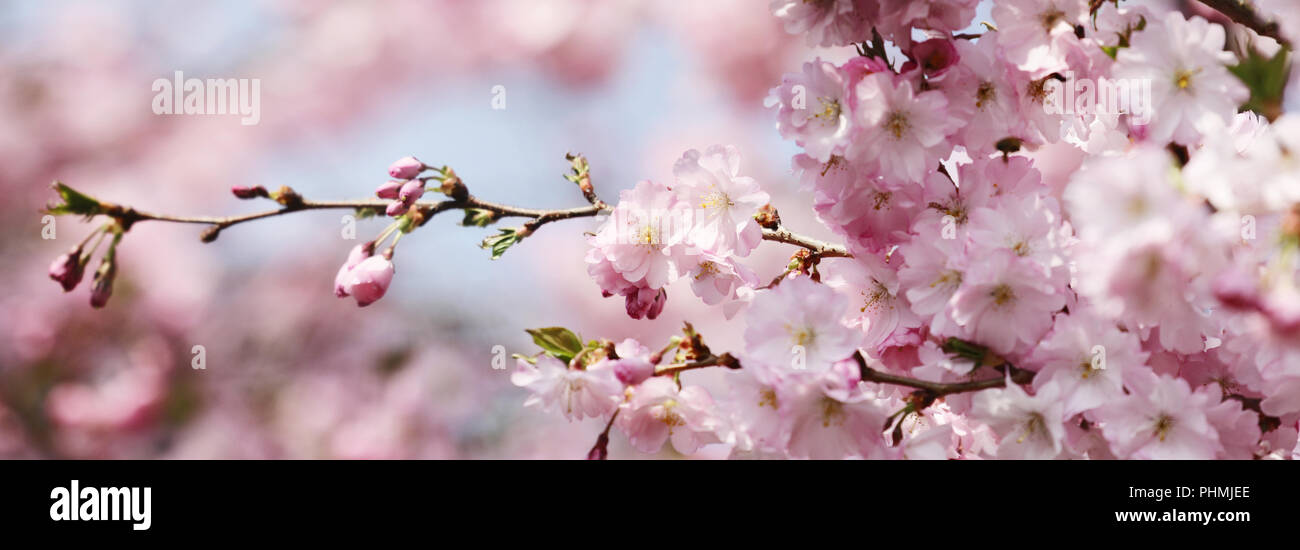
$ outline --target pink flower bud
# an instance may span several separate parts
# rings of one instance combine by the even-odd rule
[[[957,63],[960,57],[952,41],[940,38],[935,38],[915,44],[911,52],[911,58],[902,67],[901,72],[906,73],[920,66],[924,74],[934,77],[940,76]]]
[[[84,265],[81,261],[81,247],[77,247],[56,258],[49,268],[49,275],[51,279],[60,283],[65,292],[71,291],[78,285],[84,274]]]
[[[587,460],[606,460],[608,457],[608,440],[609,442],[608,432],[603,432],[598,436],[597,441],[589,451],[587,456]]]
[[[365,259],[373,256],[374,241],[357,245],[351,250],[346,261],[340,268],[336,276],[335,283],[335,292],[336,296],[341,298],[349,296],[350,294],[347,288],[350,272]]]
[[[403,215],[409,210],[410,206],[401,201],[395,201],[390,203],[386,209],[386,215],[390,217],[395,217]]]
[[[397,198],[409,207],[413,206],[416,201],[424,194],[425,188],[425,182],[417,179],[412,179],[401,186],[398,197]]]
[[[425,165],[420,161],[414,157],[408,156],[395,161],[388,169],[388,173],[394,178],[406,180],[414,178],[425,169]]]
[[[391,261],[381,255],[366,258],[353,268],[349,273],[345,287],[346,291],[356,300],[358,306],[364,307],[382,298],[390,285],[394,272],[394,267]]]
[[[116,272],[116,266],[111,256],[111,251],[110,255],[105,257],[101,262],[94,275],[91,290],[91,298],[90,302],[93,308],[100,308],[104,307],[111,296],[112,292],[112,287]]]
[[[399,196],[399,191],[405,182],[396,180],[391,180],[377,187],[375,193],[377,197],[385,199],[397,199]]]
[[[635,320],[644,318],[653,320],[661,313],[667,298],[666,292],[662,289],[653,289],[646,287],[629,290],[625,295],[625,304],[628,315]]]
[[[238,198],[243,199],[250,199],[262,197],[270,197],[268,192],[262,185],[252,186],[233,185],[231,189],[232,194]]]
[[[642,357],[619,357],[621,358],[611,362],[611,365],[616,378],[625,385],[632,386],[639,384],[653,375],[655,370],[655,365],[649,361]]]

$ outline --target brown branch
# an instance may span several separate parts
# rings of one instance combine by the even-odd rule
[[[105,214],[118,219],[127,227],[139,221],[160,221],[178,223],[207,224],[213,226],[203,233],[205,243],[215,239],[216,233],[228,227],[243,223],[302,211],[331,209],[370,210],[381,213],[392,200],[380,199],[366,199],[323,201],[302,199],[282,208],[243,215],[223,217],[199,216],[178,216],[152,213],[115,205],[107,205]],[[427,201],[417,202],[414,208],[419,209],[424,218],[421,225],[438,213],[450,210],[476,209],[489,211],[498,217],[518,217],[533,218],[526,225],[531,231],[549,222],[574,218],[595,216],[608,207],[603,204],[566,209],[552,210],[523,208],[489,202],[470,196],[463,200]]]
[[[303,211],[336,209],[363,210],[368,209],[380,214],[392,200],[381,199],[329,200],[325,201],[299,199],[279,209],[241,215],[221,217],[207,216],[182,216],[153,213],[119,205],[104,204],[105,214],[118,219],[126,228],[139,221],[160,221],[178,223],[205,224],[213,226],[203,234],[205,243],[214,240],[217,232],[238,224]],[[569,219],[595,216],[612,208],[591,193],[583,193],[593,202],[589,206],[552,210],[517,207],[486,201],[470,195],[463,200],[425,201],[417,202],[415,206],[423,216],[422,225],[436,214],[450,210],[476,209],[489,211],[498,217],[517,217],[532,218],[523,227],[529,233],[548,223]],[[763,230],[763,239],[799,246],[810,250],[815,257],[852,257],[843,247],[792,233],[784,228]]]
[[[1276,21],[1266,20],[1257,12],[1251,2],[1244,0],[1199,0],[1199,2],[1219,12],[1236,23],[1251,29],[1260,35],[1269,37],[1276,40],[1285,47],[1290,48],[1290,42],[1282,36],[1279,25]]]
[[[924,395],[914,395],[914,400],[920,400],[917,410],[924,408],[938,398],[951,394],[978,391],[986,389],[1005,387],[1007,379],[1003,376],[982,380],[954,383],[939,383],[890,374],[870,368],[861,352],[856,350],[853,356],[859,367],[860,377],[863,381],[897,385],[914,388]],[[1005,371],[1010,368],[1012,382],[1025,385],[1033,380],[1035,373],[1015,367],[1007,362],[997,367]]]
[[[672,375],[683,371],[716,366],[720,366],[732,369],[740,369],[741,365],[738,359],[737,359],[729,353],[724,353],[719,356],[711,356],[695,361],[684,363],[676,363],[657,367],[654,374],[656,376]]]
[[[799,246],[809,250],[814,257],[839,257],[848,258],[852,257],[845,247],[828,243],[793,233],[783,227],[779,227],[775,229],[763,229],[763,239],[766,240]]]

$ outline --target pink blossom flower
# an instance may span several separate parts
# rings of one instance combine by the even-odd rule
[[[731,392],[732,426],[735,432],[735,443],[739,450],[772,453],[782,452],[782,422],[779,412],[778,390],[780,375],[760,365],[746,366],[735,374],[728,384]]]
[[[1186,18],[1174,10],[1157,20],[1148,20],[1144,30],[1133,33],[1130,47],[1120,49],[1113,71],[1114,77],[1147,81],[1151,83],[1151,122],[1147,138],[1159,145],[1171,140],[1184,146],[1198,143],[1203,133],[1214,128],[1213,122],[1225,127],[1249,94],[1244,84],[1225,68],[1236,63],[1236,57],[1230,52],[1224,50],[1225,32],[1222,26],[1210,23],[1199,17]]]
[[[1004,249],[1047,268],[1063,266],[1065,261],[1058,229],[1061,219],[1058,206],[1055,201],[1035,193],[1003,197],[988,206],[974,209],[969,215],[969,237],[978,250]]]
[[[1066,417],[1101,406],[1123,396],[1124,373],[1129,369],[1138,369],[1144,366],[1148,354],[1142,350],[1138,337],[1132,333],[1119,330],[1114,323],[1098,318],[1087,309],[1078,309],[1056,317],[1052,331],[1032,353],[1032,363],[1038,366],[1039,372],[1034,381],[1034,388],[1041,388],[1052,383],[1060,388]]]
[[[585,369],[571,368],[559,359],[545,354],[537,356],[535,364],[520,358],[510,380],[514,385],[528,389],[531,393],[524,406],[537,406],[549,412],[558,410],[570,421],[591,417],[598,418],[613,413],[623,398],[623,384],[616,378],[613,370],[606,363],[598,363]]]
[[[770,5],[771,12],[783,22],[786,32],[793,34],[805,34],[809,46],[819,46],[824,47],[846,45],[869,38],[869,30],[863,22],[874,16],[876,10],[875,3],[856,0],[820,0],[813,2],[802,0],[771,0]]]
[[[1241,402],[1235,399],[1227,399],[1207,410],[1207,418],[1217,432],[1225,451],[1217,458],[1233,460],[1249,460],[1254,458],[1260,446],[1260,419],[1257,413],[1243,409]]]
[[[349,253],[347,258],[336,274],[335,283],[335,295],[341,298],[349,296],[348,284],[352,270],[364,260],[373,255],[375,243],[373,241],[356,245]]]
[[[1051,326],[1053,315],[1065,305],[1064,297],[1048,276],[1044,267],[1028,259],[1019,257],[1008,249],[996,249],[983,256],[965,272],[961,286],[952,298],[953,318],[973,340],[1000,353],[1009,353],[1018,346],[1035,343]]]
[[[679,390],[676,383],[668,377],[652,377],[631,390],[631,395],[623,405],[615,424],[628,436],[633,447],[645,453],[657,452],[670,438],[674,447],[679,453],[690,454],[696,452],[703,445],[722,442],[716,432],[723,427],[720,421],[713,413],[714,403],[706,390],[698,386],[687,386]]]
[[[1231,126],[1219,131],[1206,132],[1203,147],[1195,150],[1183,172],[1188,189],[1206,198],[1216,209],[1257,216],[1284,211],[1300,200],[1300,191],[1294,183],[1300,176],[1300,166],[1291,161],[1289,152],[1300,148],[1300,116],[1285,115],[1272,124],[1249,111],[1236,114]]]
[[[864,255],[849,259],[839,259],[824,261],[819,266],[825,284],[850,297],[849,303],[853,306],[849,313],[850,326],[859,326],[864,332],[863,347],[874,350],[891,342],[891,338],[896,334],[920,327],[920,320],[912,310],[906,298],[901,295],[896,270],[876,255]],[[901,263],[901,259],[893,258],[895,262]]]
[[[777,129],[784,138],[793,140],[811,156],[822,162],[828,161],[833,154],[842,154],[851,134],[848,92],[844,75],[832,64],[816,59],[805,64],[802,73],[785,75],[780,86],[773,89],[764,104],[770,107],[778,107]]]
[[[845,378],[840,372],[831,370],[819,373],[802,373],[784,378],[778,388],[779,407],[786,436],[785,447],[789,455],[794,458],[835,459],[867,455],[884,445],[881,429],[888,414],[876,398]]]
[[[1016,64],[1036,78],[1066,68],[1065,49],[1070,41],[1077,41],[1074,27],[1086,24],[1089,11],[1087,0],[998,0],[991,11],[998,29],[996,39],[1009,61]]]
[[[915,93],[911,82],[886,73],[876,73],[863,78],[855,90],[858,103],[850,107],[859,132],[849,147],[848,156],[855,161],[867,163],[876,168],[883,176],[903,182],[918,182],[950,152],[951,144],[946,139],[960,127],[961,121],[950,117],[947,112],[947,101],[942,92],[932,90]]]
[[[702,154],[695,150],[688,150],[674,165],[675,184],[673,188],[683,203],[693,209],[694,215],[688,237],[691,244],[722,256],[731,255],[745,256],[762,240],[762,231],[752,216],[771,199],[769,195],[761,190],[753,178],[739,175],[739,152],[735,146],[712,146]]]
[[[690,220],[689,207],[679,201],[676,194],[663,185],[643,180],[632,189],[621,192],[620,201],[609,219],[589,242],[597,250],[595,263],[609,262],[609,270],[620,275],[633,286],[642,282],[647,289],[658,290],[681,276],[680,262],[685,258],[684,241]]]
[[[829,164],[821,165],[805,154],[795,157],[796,170],[803,172],[803,183],[814,191],[814,208],[820,220],[846,239],[851,252],[884,254],[893,247],[909,240],[908,231],[914,220],[925,207],[921,190],[918,186],[901,182],[896,186],[887,181],[870,175],[864,169],[839,157],[833,157]]]
[[[1131,386],[1129,394],[1098,410],[1104,433],[1118,457],[1138,459],[1213,459],[1223,448],[1217,432],[1206,415],[1214,403],[1214,396],[1205,391],[1193,391],[1185,380],[1147,374],[1148,380]]]
[[[955,44],[960,60],[953,77],[945,79],[944,88],[952,111],[969,111],[967,123],[959,130],[956,141],[964,145],[971,153],[992,151],[997,141],[1012,135],[1012,127],[1017,118],[1018,105],[1017,92],[1011,85],[1006,62],[997,46],[995,37],[989,37],[976,41],[958,40]]]
[[[952,234],[945,234],[945,226],[940,224],[918,224],[916,237],[898,249],[904,261],[898,272],[899,289],[908,301],[912,310],[935,334],[954,334],[957,326],[951,319],[948,307],[952,297],[961,286],[968,261],[965,254],[965,239],[957,236],[955,226],[957,218],[952,218],[954,228]]]
[[[760,282],[756,274],[732,258],[727,259],[708,253],[702,253],[694,258],[694,265],[687,270],[686,277],[690,278],[692,291],[707,305],[717,305],[741,299],[739,295],[741,289],[757,287]]]
[[[969,26],[976,13],[979,0],[881,0],[880,16],[873,19],[884,37],[905,48],[912,42],[912,28],[928,30],[934,33],[947,35]],[[866,3],[876,3],[866,0],[859,0],[859,4]]]
[[[382,254],[365,258],[348,272],[343,289],[346,294],[354,298],[358,306],[363,307],[370,305],[384,296],[391,282],[394,272],[393,263]]]
[[[1056,458],[1062,452],[1062,443],[1065,435],[1063,405],[1060,399],[1060,388],[1053,384],[1047,384],[1039,388],[1033,396],[1028,395],[1019,385],[1009,382],[1006,388],[979,392],[974,396],[971,417],[985,423],[1001,437],[996,456],[1003,459],[1034,459],[1039,460]]]
[[[779,370],[826,370],[835,362],[850,357],[861,342],[861,333],[842,323],[848,304],[844,297],[827,286],[817,283],[806,277],[796,277],[782,282],[774,289],[757,293],[746,314],[747,326],[744,335],[746,358]]]

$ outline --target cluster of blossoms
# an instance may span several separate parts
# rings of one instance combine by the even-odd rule
[[[1245,41],[1232,52],[1224,25],[1178,11],[1082,0],[995,0],[988,30],[977,36],[952,34],[972,23],[974,0],[772,0],[772,13],[815,46],[858,45],[859,55],[840,64],[814,59],[783,79],[768,97],[780,134],[804,149],[792,161],[821,221],[845,241],[844,255],[810,244],[781,277],[766,286],[740,262],[779,222],[756,182],[740,175],[734,148],[689,151],[675,164],[673,185],[644,182],[623,193],[609,220],[590,241],[588,270],[606,296],[624,295],[630,317],[654,319],[665,306],[665,286],[685,276],[700,299],[745,319],[744,349],[722,357],[707,351],[691,331],[657,354],[638,341],[577,343],[572,350],[521,358],[513,381],[534,393],[528,402],[558,409],[571,419],[606,417],[641,451],[655,452],[668,440],[683,454],[712,442],[730,445],[733,453],[806,458],[1292,458],[1300,413],[1300,202],[1300,119],[1277,108],[1259,115],[1259,88],[1235,69],[1255,59],[1277,59],[1285,45],[1226,21]],[[686,382],[681,371],[710,366],[738,368],[725,398]],[[1098,89],[1131,93],[1119,110]],[[883,41],[901,48],[905,62],[890,62]],[[601,456],[608,431],[592,452]]]
[[[655,319],[665,306],[665,286],[683,277],[691,279],[693,292],[709,305],[722,305],[730,315],[758,283],[755,274],[736,260],[747,256],[762,240],[762,230],[754,216],[770,199],[752,178],[739,175],[739,154],[734,147],[713,146],[704,153],[688,150],[674,166],[674,184],[669,186],[645,180],[621,194],[619,202],[602,228],[590,238],[591,248],[586,258],[589,273],[599,284],[605,296],[624,295],[628,314],[634,319]]]
[[[379,186],[374,193],[378,198],[390,200],[385,209],[385,215],[396,219],[374,240],[356,245],[349,253],[347,259],[337,272],[334,289],[335,295],[340,298],[353,297],[358,306],[364,307],[373,303],[385,295],[394,275],[393,254],[399,238],[423,222],[424,216],[415,206],[417,201],[425,195],[427,184],[434,179],[442,182],[442,188],[450,195],[455,188],[463,188],[454,173],[448,168],[436,168],[428,166],[414,157],[409,156],[397,160],[388,167],[388,174],[392,179]],[[376,250],[389,236],[393,237],[392,243],[379,254],[375,254]],[[427,171],[438,172],[437,177],[420,177]]]
[[[433,169],[415,158],[407,156],[396,161],[387,170],[393,179],[379,186],[375,193],[378,198],[391,200],[385,210],[387,216],[400,218],[392,224],[375,240],[356,245],[349,253],[348,258],[336,274],[334,292],[338,298],[353,297],[358,306],[364,307],[382,298],[386,293],[394,274],[392,258],[397,242],[401,235],[409,231],[414,219],[407,215],[414,205],[425,193],[428,179],[419,177],[424,171]],[[375,255],[376,247],[391,235],[395,235],[392,244],[381,254]]]
[[[238,198],[270,198],[284,207],[265,216],[307,208],[354,207],[394,218],[378,238],[354,247],[335,279],[335,294],[366,307],[388,292],[397,241],[439,211],[465,210],[465,225],[488,225],[505,215],[531,220],[483,241],[495,257],[546,222],[607,213],[609,217],[588,242],[587,270],[605,297],[621,296],[632,319],[656,319],[666,307],[667,285],[686,278],[701,301],[744,323],[743,350],[715,354],[691,325],[662,347],[633,339],[585,341],[561,327],[530,331],[542,352],[519,358],[511,382],[532,392],[526,403],[557,411],[571,420],[606,419],[591,458],[603,458],[615,427],[641,452],[658,452],[668,441],[681,454],[720,444],[743,456],[811,458],[1295,458],[1300,424],[1300,162],[1300,118],[1283,110],[1289,44],[1300,20],[1273,2],[1249,13],[1274,18],[1271,38],[1232,21],[1162,8],[1083,0],[995,0],[984,33],[954,35],[971,24],[977,0],[771,0],[771,10],[786,28],[820,47],[856,47],[857,55],[838,63],[814,58],[771,90],[767,100],[780,135],[803,149],[791,162],[819,218],[845,245],[823,243],[788,232],[757,181],[741,175],[739,151],[723,146],[688,151],[674,164],[672,184],[645,181],[622,193],[613,207],[595,197],[584,158],[570,157],[576,182],[592,206],[562,211],[515,209],[473,199],[453,171],[407,157],[393,164],[375,202],[309,204],[289,188],[234,187]],[[116,244],[135,220],[166,219],[95,200],[59,185],[63,203],[50,211],[115,218],[50,266],[50,277],[71,291],[105,236],[114,237],[96,275],[91,302],[99,308],[111,292]],[[768,284],[742,262],[764,239],[802,247]],[[727,396],[688,382],[694,369],[730,368]],[[435,179],[450,202],[418,203]],[[197,220],[214,225],[205,237],[253,217]]]

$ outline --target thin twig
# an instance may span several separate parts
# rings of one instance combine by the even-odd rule
[[[737,359],[729,353],[724,353],[719,356],[711,356],[695,361],[684,363],[676,363],[657,367],[654,374],[657,376],[672,375],[683,371],[716,366],[720,366],[732,369],[740,369],[741,365],[738,359]]]
[[[1006,386],[1006,377],[1000,377],[974,381],[954,383],[944,383],[934,382],[890,374],[873,369],[868,366],[861,352],[857,350],[853,357],[859,366],[860,378],[864,381],[905,386],[917,389],[927,393],[931,401],[949,394],[962,393]],[[1011,370],[1011,381],[1018,384],[1025,384],[1031,382],[1036,373],[1017,368],[1007,363],[998,367]]]
[[[765,240],[795,245],[808,249],[814,257],[841,257],[848,258],[852,256],[845,247],[828,243],[793,233],[783,227],[773,229],[763,229],[763,239]]]

